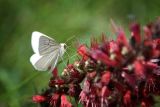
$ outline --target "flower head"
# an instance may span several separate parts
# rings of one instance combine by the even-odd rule
[[[41,104],[46,106],[66,107],[70,107],[74,106],[71,101],[67,99],[67,96],[74,99],[76,103],[81,103],[85,107],[139,107],[137,106],[146,107],[152,107],[155,103],[153,96],[160,96],[160,18],[158,20],[143,27],[144,33],[141,33],[141,26],[137,23],[133,23],[130,27],[131,34],[129,39],[127,39],[125,32],[119,27],[114,26],[117,37],[116,40],[107,40],[103,33],[100,43],[94,38],[91,39],[91,43],[90,47],[83,44],[78,46],[77,52],[79,55],[81,57],[72,64],[68,64],[63,70],[61,75],[58,75],[58,70],[54,68],[53,74],[50,80],[49,85],[50,88],[40,95],[33,96],[33,101]]]

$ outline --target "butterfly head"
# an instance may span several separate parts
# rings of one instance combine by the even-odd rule
[[[61,53],[60,51],[62,57],[67,48],[67,45],[65,43],[61,43],[60,46],[62,47],[60,49]]]

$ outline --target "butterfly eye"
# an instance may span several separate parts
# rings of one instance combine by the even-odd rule
[[[67,47],[66,43],[65,45],[64,43],[64,49],[68,48]]]

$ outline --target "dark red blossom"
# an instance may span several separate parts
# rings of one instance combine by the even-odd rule
[[[72,64],[68,64],[64,69],[60,75],[58,75],[58,70],[55,68],[52,73],[52,76],[49,82],[49,88],[40,95],[33,96],[33,101],[40,104],[43,107],[78,107],[78,102],[84,107],[147,107],[153,107],[155,103],[154,96],[160,96],[160,19],[143,27],[144,34],[139,24],[133,23],[130,27],[131,32],[130,39],[127,39],[125,32],[121,28],[116,26],[112,20],[112,24],[114,32],[117,36],[116,40],[107,40],[103,33],[101,42],[94,38],[91,39],[91,45],[89,46],[83,44],[78,46],[77,52],[81,57]],[[73,100],[76,102],[72,104]]]
[[[126,91],[126,92],[123,97],[123,102],[126,107],[130,107],[131,105],[131,91],[130,90]]]
[[[60,78],[51,78],[50,83],[51,85],[49,86],[56,85],[61,85],[65,84],[66,81],[64,79]]]

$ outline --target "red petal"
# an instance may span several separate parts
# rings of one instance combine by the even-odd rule
[[[57,67],[53,69],[52,73],[53,77],[57,77],[58,76],[58,72]]]
[[[109,44],[109,48],[110,52],[118,52],[120,50],[118,44],[114,41],[110,41]]]
[[[135,73],[138,78],[145,78],[145,69],[142,63],[142,61],[138,61],[140,60],[136,61],[135,60],[134,65]]]
[[[143,28],[144,32],[145,39],[151,39],[152,33],[151,29],[147,26],[146,26]]]
[[[102,75],[101,80],[101,81],[103,84],[104,82],[106,86],[109,82],[111,78],[111,73],[108,71],[107,71]]]
[[[61,107],[72,107],[72,104],[68,101],[66,96],[64,95],[62,95],[61,98]]]
[[[131,35],[134,39],[136,42],[137,43],[139,44],[141,42],[140,29],[140,25],[136,23],[132,23],[134,24],[131,24],[130,31],[131,29]]]
[[[110,59],[106,54],[99,50],[93,50],[95,51],[91,52],[91,57],[94,59],[98,61],[99,60],[106,64],[107,65],[112,66],[116,66],[117,62],[113,60]]]
[[[91,49],[97,49],[98,47],[98,43],[96,38],[91,38]]]
[[[131,103],[131,91],[129,89],[125,94],[123,98],[123,101],[125,105],[130,105]]]
[[[110,92],[106,86],[104,86],[101,91],[101,96],[104,97],[108,97],[110,93]]]
[[[32,101],[36,103],[40,103],[45,101],[47,99],[43,96],[39,95],[36,95],[32,97]]]
[[[79,55],[81,55],[85,60],[89,57],[88,56],[87,48],[84,44],[79,46],[77,51]]]
[[[129,74],[125,73],[127,72],[122,72],[122,76],[125,80],[130,86],[135,87],[136,83],[136,80],[135,75]]]
[[[117,42],[118,44],[122,44],[128,47],[129,47],[129,44],[127,39],[123,30],[119,30],[117,38]]]

